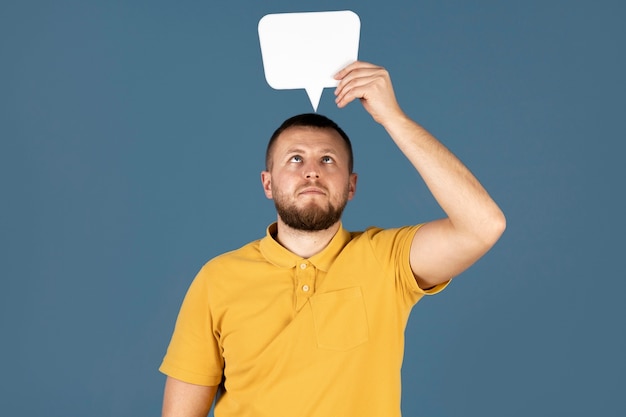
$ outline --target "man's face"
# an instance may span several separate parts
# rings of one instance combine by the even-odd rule
[[[339,134],[333,129],[305,127],[291,127],[282,132],[274,144],[271,154],[269,170],[262,173],[262,181],[266,196],[274,201],[280,221],[293,229],[309,231],[325,230],[340,220],[342,212],[348,200],[352,199],[356,186],[356,174],[350,173],[348,165],[349,157],[345,143]]]

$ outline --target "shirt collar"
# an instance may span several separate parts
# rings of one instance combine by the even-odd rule
[[[260,240],[260,250],[262,255],[271,263],[279,267],[286,268],[292,268],[301,262],[303,258],[291,252],[278,243],[274,237],[277,232],[277,224],[274,223],[267,227],[266,236]],[[343,228],[340,222],[340,227],[327,246],[320,252],[308,259],[316,268],[326,272],[351,238],[351,234]]]

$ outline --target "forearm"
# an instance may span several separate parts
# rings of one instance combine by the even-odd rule
[[[162,413],[162,417],[206,417],[210,410],[217,390],[217,386],[202,386],[191,384],[169,377],[168,376],[165,386]]]
[[[457,231],[486,240],[491,244],[499,237],[503,229],[504,217],[500,209],[475,177],[463,163],[425,129],[401,112],[397,112],[380,121],[399,148],[414,166],[438,203],[447,215],[453,228]]]

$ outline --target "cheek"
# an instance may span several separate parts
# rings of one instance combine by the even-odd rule
[[[278,198],[287,194],[286,184],[284,182],[275,179],[275,180],[271,182],[269,191],[274,198]]]

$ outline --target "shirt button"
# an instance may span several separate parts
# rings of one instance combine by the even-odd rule
[[[304,263],[303,262],[300,266],[301,269],[306,269],[307,265]]]
[[[310,288],[308,285],[304,285],[303,284],[302,289],[304,292],[308,292]]]

